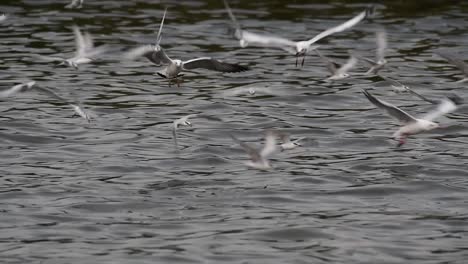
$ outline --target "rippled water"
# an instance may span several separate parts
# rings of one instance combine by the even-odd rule
[[[397,127],[395,122],[373,107],[361,93],[362,89],[374,88],[374,94],[415,114],[424,113],[430,105],[406,94],[397,94],[378,78],[357,76],[367,70],[362,62],[354,71],[356,77],[332,83],[322,81],[328,74],[322,62],[314,55],[308,56],[304,68],[295,68],[293,57],[276,50],[252,48],[241,49],[228,33],[228,21],[221,1],[166,1],[169,8],[162,43],[170,56],[185,59],[201,56],[210,56],[250,66],[253,70],[239,74],[221,74],[203,71],[186,75],[181,88],[171,87],[154,73],[158,69],[145,60],[122,61],[117,51],[92,64],[83,66],[78,71],[34,59],[31,54],[70,56],[75,47],[71,26],[76,24],[92,33],[99,44],[108,44],[121,50],[152,42],[163,11],[160,1],[86,1],[82,10],[67,10],[63,8],[67,1],[9,0],[0,2],[0,11],[9,14],[8,20],[0,24],[0,76],[3,89],[24,81],[34,80],[66,97],[78,97],[95,118],[89,125],[84,119],[72,118],[69,106],[32,91],[0,102],[0,258],[4,263],[465,263],[468,253],[467,106],[440,120],[445,128],[411,138],[405,147],[397,148],[390,136]],[[468,59],[468,5],[462,1],[427,1],[425,5],[398,1],[380,3],[376,17],[320,43],[322,52],[339,61],[347,60],[349,50],[372,58],[375,49],[374,30],[384,26],[389,36],[388,68],[382,72],[407,84],[427,96],[439,97],[452,92],[464,97],[466,85],[454,83],[462,74],[432,52],[444,48]],[[318,4],[305,1],[230,1],[245,29],[274,33],[293,39],[309,37],[360,12],[367,5],[359,1]],[[281,129],[297,137],[308,137],[304,147],[276,154],[273,159],[274,170],[265,172],[248,169],[243,163],[248,157],[227,134],[233,133],[243,140],[262,144],[262,131],[269,128]],[[171,132],[172,121],[192,112],[219,116],[224,123],[194,118],[192,127],[182,127],[179,132],[180,151],[175,152]],[[258,89],[254,96],[244,92],[250,88]]]

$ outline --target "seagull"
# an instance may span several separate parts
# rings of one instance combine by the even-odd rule
[[[435,53],[460,69],[465,76],[466,77],[458,81],[456,82],[459,83],[460,83],[468,81],[468,66],[463,60],[456,57],[456,55],[449,53],[444,51],[444,52],[438,51],[440,52],[435,52]]]
[[[178,87],[179,85],[178,77],[183,76],[182,71],[188,71],[201,68],[221,72],[240,72],[249,70],[248,67],[237,64],[228,63],[209,57],[203,57],[185,61],[177,59],[171,59],[165,52],[159,44],[161,40],[161,32],[166,12],[165,11],[157,37],[156,45],[148,45],[136,48],[127,52],[124,56],[124,58],[131,59],[135,59],[142,56],[146,57],[150,61],[157,66],[168,65],[165,69],[156,73],[160,76],[167,79],[175,79]]]
[[[240,140],[234,136],[230,135],[232,139],[240,145],[247,153],[250,157],[249,161],[245,162],[245,165],[252,168],[262,170],[267,170],[272,168],[270,163],[268,157],[276,151],[276,134],[272,131],[267,131],[265,138],[265,146],[261,149],[257,149]]]
[[[15,95],[15,94],[25,92],[31,89],[35,86],[36,82],[35,81],[31,81],[31,82],[24,83],[16,85],[6,90],[1,91],[0,94],[0,98],[6,98]]]
[[[7,18],[8,17],[4,14],[0,15],[0,22],[2,22],[6,20]]]
[[[175,147],[178,149],[177,131],[180,125],[181,126],[192,126],[192,123],[188,120],[191,118],[196,118],[194,117],[200,118],[204,118],[208,120],[216,121],[220,122],[223,121],[219,118],[213,116],[202,114],[189,114],[173,121],[172,132]]]
[[[282,49],[287,52],[296,56],[296,67],[298,63],[299,57],[302,57],[301,65],[304,66],[305,57],[308,51],[318,48],[318,46],[313,46],[314,43],[328,36],[348,29],[354,26],[373,13],[373,6],[369,7],[351,19],[341,24],[323,31],[311,39],[302,41],[293,41],[285,38],[274,36],[263,35],[255,33],[242,29],[241,26],[235,17],[229,5],[226,0],[223,0],[224,4],[235,30],[234,36],[240,41],[240,46],[244,48],[250,45]]]
[[[108,49],[104,46],[94,47],[93,40],[90,34],[86,32],[85,35],[81,34],[79,27],[73,25],[73,31],[75,35],[76,47],[76,52],[74,57],[66,59],[60,57],[56,57],[37,55],[36,56],[44,60],[49,61],[61,61],[60,65],[67,65],[76,69],[78,69],[78,66],[81,64],[89,63],[93,61],[95,56],[103,53]]]
[[[390,83],[390,85],[394,90],[396,92],[403,92],[412,91],[409,87],[396,80],[380,75],[377,74],[379,77]]]
[[[84,110],[78,103],[72,102],[60,96],[50,89],[44,87],[38,86],[36,88],[38,91],[43,93],[51,97],[69,105],[74,110],[75,114],[83,118],[89,123],[90,123],[90,119],[91,119],[87,112],[84,111]]]
[[[280,139],[282,143],[281,143],[280,147],[282,151],[286,150],[290,150],[298,147],[301,146],[300,141],[301,141],[306,138],[305,137],[301,137],[297,139],[293,140],[291,140],[290,135],[286,133],[283,133],[277,132],[277,135]]]
[[[83,5],[84,0],[71,0],[73,1],[69,4],[65,6],[65,8],[69,8],[73,9],[74,8],[78,8],[76,9],[82,8],[82,3]]]
[[[355,66],[358,61],[352,54],[348,60],[344,65],[340,65],[332,61],[326,57],[321,54],[318,50],[314,50],[319,56],[327,65],[326,65],[328,70],[330,71],[332,75],[325,80],[332,80],[330,81],[343,79],[349,77],[348,71]]]
[[[365,73],[365,75],[376,74],[387,64],[387,60],[385,58],[385,51],[387,47],[387,41],[386,32],[384,31],[377,31],[376,34],[377,47],[375,60],[370,59],[365,57],[362,57],[362,59],[371,65],[372,65],[370,69]]]
[[[363,90],[364,95],[366,96],[371,103],[387,112],[390,116],[398,120],[402,125],[392,136],[394,139],[399,141],[397,147],[399,147],[406,143],[407,137],[426,131],[441,127],[439,124],[432,121],[445,114],[451,113],[457,109],[461,101],[448,98],[441,100],[437,105],[436,109],[430,112],[421,118],[416,118],[395,106],[382,100],[376,98],[367,91]]]

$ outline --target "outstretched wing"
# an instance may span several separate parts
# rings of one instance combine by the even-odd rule
[[[372,95],[367,91],[363,90],[364,95],[367,97],[370,102],[379,108],[385,111],[392,117],[396,119],[401,123],[404,124],[411,123],[416,121],[416,119],[407,113],[395,106],[384,101],[378,99]]]
[[[277,135],[272,131],[267,131],[265,138],[265,144],[263,148],[260,152],[260,155],[265,158],[269,156],[276,151],[276,137]]]
[[[260,154],[258,150],[252,147],[251,146],[235,137],[234,135],[230,134],[231,138],[243,148],[250,157],[253,162],[256,162],[262,159]]]
[[[167,8],[165,8],[164,14],[161,22],[159,30],[157,34],[156,42],[156,46],[159,46],[160,40],[161,42],[161,35],[164,22],[167,10]]]
[[[337,71],[338,74],[342,74],[346,73],[356,65],[358,61],[357,58],[352,55],[351,56],[345,64],[340,67]]]
[[[31,82],[25,83],[16,85],[6,90],[0,92],[0,98],[4,98],[9,97],[15,94],[24,92],[29,90],[34,87],[38,87],[36,86],[34,81]]]
[[[444,98],[446,99],[441,100],[437,107],[422,118],[431,121],[436,119],[446,114],[450,113],[454,111],[458,108],[458,106],[455,102],[448,98]]]
[[[157,65],[158,66],[171,63],[172,60],[171,60],[160,46],[146,45],[144,46],[143,46],[132,49],[124,54],[123,56],[125,59],[129,59],[134,60],[140,57],[145,57],[153,63]]]
[[[319,57],[320,57],[323,62],[325,62],[327,68],[333,76],[337,71],[337,70],[340,66],[340,65],[332,61],[328,58],[320,53],[316,48],[315,51]]]
[[[311,39],[306,42],[309,46],[321,39],[335,33],[341,32],[354,26],[360,22],[370,14],[370,10],[369,8],[364,11],[363,11],[356,16],[349,20],[341,24],[326,30],[317,35]]]
[[[249,68],[248,67],[237,64],[226,63],[209,57],[202,57],[204,58],[199,58],[183,62],[183,68],[186,70],[190,70],[200,68],[216,71],[223,72],[240,72],[249,70]]]
[[[376,34],[377,49],[376,52],[376,62],[383,61],[385,58],[385,51],[387,47],[387,39],[386,32],[384,31],[378,31]]]

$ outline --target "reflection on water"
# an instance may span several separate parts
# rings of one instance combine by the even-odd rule
[[[153,42],[164,7],[157,1],[87,1],[81,10],[64,9],[66,1],[26,0],[20,1],[7,0],[0,3],[0,12],[10,15],[0,26],[0,73],[2,89],[32,79],[68,98],[77,97],[95,118],[89,125],[84,119],[71,117],[69,106],[38,93],[25,93],[0,102],[0,187],[0,255],[4,263],[153,263],[157,261],[163,263],[401,263],[409,259],[419,263],[461,263],[466,246],[467,154],[467,107],[440,120],[446,128],[411,138],[405,147],[398,150],[390,136],[397,127],[393,121],[371,105],[360,91],[372,87],[376,95],[416,115],[425,113],[431,105],[405,94],[396,94],[381,78],[358,76],[367,70],[365,63],[359,63],[352,78],[332,83],[322,81],[329,72],[315,55],[308,56],[304,68],[294,67],[295,58],[277,50],[253,48],[240,49],[237,42],[227,35],[229,22],[220,1],[167,1],[169,10],[161,43],[171,57],[183,59],[209,56],[250,66],[252,71],[239,74],[220,74],[213,72],[187,73],[181,88],[171,87],[154,72],[160,69],[143,60],[125,61],[118,56],[123,50]],[[372,57],[375,51],[375,30],[384,27],[389,39],[388,68],[381,72],[432,98],[454,93],[464,96],[464,86],[453,82],[463,76],[457,69],[433,54],[434,49],[448,49],[466,59],[468,7],[463,1],[429,1],[424,4],[407,1],[385,1],[380,4],[376,17],[354,28],[321,41],[321,52],[339,61],[346,60],[350,47],[356,54]],[[359,1],[336,1],[326,4],[303,1],[232,1],[231,5],[245,28],[258,32],[269,32],[296,40],[311,36],[360,12],[366,3]],[[271,158],[275,170],[264,172],[247,169],[243,163],[248,157],[229,136],[231,132],[251,143],[263,144],[261,130],[275,128],[308,140],[304,147],[277,153]],[[31,54],[70,56],[75,50],[71,27],[75,24],[92,33],[97,44],[109,44],[116,50],[93,64],[84,65],[78,71],[35,59]],[[171,132],[173,120],[192,113],[203,113],[221,118],[224,122],[194,118],[192,127],[181,127],[178,132],[180,151],[175,151]]]

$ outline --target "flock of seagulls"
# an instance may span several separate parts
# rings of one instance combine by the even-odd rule
[[[444,115],[454,112],[463,103],[463,99],[453,94],[441,99],[434,100],[417,93],[405,85],[396,80],[379,74],[389,62],[384,58],[387,45],[387,34],[382,28],[376,32],[376,52],[375,59],[358,56],[350,52],[350,58],[342,65],[338,64],[325,56],[319,51],[319,45],[315,44],[322,39],[332,35],[352,28],[375,13],[373,6],[367,8],[352,18],[322,32],[309,39],[298,41],[293,41],[282,37],[255,33],[244,29],[238,21],[227,1],[223,0],[226,11],[229,16],[234,32],[233,37],[238,40],[241,48],[250,47],[258,47],[279,49],[296,56],[296,67],[304,65],[307,54],[312,51],[323,61],[330,73],[326,81],[335,81],[350,77],[349,71],[361,60],[369,64],[369,68],[363,75],[378,76],[389,83],[395,92],[409,93],[433,105],[435,109],[418,119],[396,106],[376,97],[368,90],[363,90],[363,94],[371,104],[387,113],[391,117],[400,123],[400,127],[392,136],[398,143],[398,148],[407,142],[407,137],[442,127],[434,121]],[[203,57],[185,60],[171,58],[161,46],[164,21],[167,13],[166,8],[160,24],[155,43],[134,48],[123,53],[122,58],[129,60],[135,60],[142,57],[157,66],[165,66],[162,70],[155,72],[161,77],[169,80],[169,86],[173,81],[180,87],[180,79],[185,71],[202,69],[226,73],[237,73],[249,70],[249,67],[234,63],[229,63],[210,57]],[[289,134],[274,130],[266,130],[265,135],[265,142],[262,148],[254,147],[230,133],[231,138],[247,153],[250,159],[245,164],[249,167],[262,170],[267,170],[272,168],[269,157],[278,150],[285,151],[300,147],[304,138],[291,139]],[[76,49],[74,56],[67,58],[39,55],[33,55],[40,59],[49,62],[57,62],[62,65],[78,69],[80,65],[93,62],[97,57],[110,50],[107,45],[95,46],[92,37],[88,32],[82,33],[78,26],[73,26],[73,32],[75,37]],[[0,91],[0,99],[11,97],[17,94],[34,90],[70,106],[74,114],[90,122],[91,117],[78,102],[64,98],[52,89],[43,87],[32,81]],[[218,122],[223,122],[219,118],[202,114],[191,114],[173,121],[172,132],[175,149],[179,149],[177,131],[184,126],[192,126],[190,119],[201,118]],[[458,82],[468,81],[468,65],[462,60],[445,51],[435,52],[440,57],[459,68],[466,77]],[[66,8],[82,8],[84,0],[73,0]],[[236,92],[241,93],[255,94],[256,90],[251,88]],[[8,15],[0,15],[0,22],[7,20]]]

